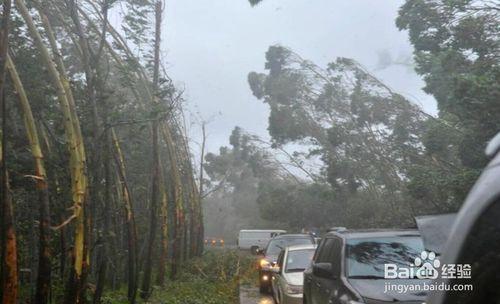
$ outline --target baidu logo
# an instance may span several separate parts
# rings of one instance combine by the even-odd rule
[[[387,279],[411,279],[415,278],[422,279],[434,279],[438,278],[440,271],[441,263],[434,252],[422,251],[420,255],[414,259],[414,262],[407,267],[395,264],[384,264],[384,277]]]
[[[434,252],[421,251],[420,257],[415,258],[414,263],[410,267],[416,267],[416,277],[420,279],[436,279],[439,275],[439,271],[441,264],[439,258],[438,260]]]
[[[449,279],[471,279],[472,273],[472,268],[470,264],[449,264],[443,263],[439,260],[434,252],[430,251],[422,251],[413,261],[406,266],[399,264],[384,264],[384,275],[385,279],[421,279],[426,280],[422,283],[410,283],[406,281],[400,283],[396,281],[386,281],[384,288],[384,293],[392,292],[403,293],[422,291],[428,292],[434,290],[444,290],[469,291],[473,290],[472,284],[448,284],[433,280],[438,278]]]

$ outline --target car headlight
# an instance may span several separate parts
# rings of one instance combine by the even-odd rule
[[[301,285],[296,285],[286,284],[285,292],[288,294],[302,294],[303,292],[303,286]]]
[[[271,263],[265,259],[261,259],[260,262],[261,269],[262,268],[267,268],[271,267]]]

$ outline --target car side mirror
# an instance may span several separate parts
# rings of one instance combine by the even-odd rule
[[[252,246],[250,249],[251,254],[254,255],[261,255],[263,254],[263,250],[261,249],[257,246]]]
[[[314,263],[312,269],[314,275],[323,278],[332,279],[336,278],[333,267],[332,263]]]

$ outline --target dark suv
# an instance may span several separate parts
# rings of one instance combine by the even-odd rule
[[[424,302],[426,294],[421,291],[416,292],[412,291],[401,292],[397,286],[410,285],[416,289],[424,290],[423,285],[429,281],[413,277],[390,279],[385,278],[385,265],[389,264],[408,269],[421,254],[424,250],[423,243],[418,231],[410,230],[344,230],[327,233],[323,238],[315,253],[311,267],[304,272],[304,289],[303,304],[349,304],[366,303],[371,304],[394,303],[411,303],[420,304]]]
[[[273,273],[270,269],[274,266],[281,251],[283,249],[289,246],[300,245],[315,244],[315,240],[314,237],[308,234],[284,234],[276,236],[270,240],[267,247],[263,253],[263,258],[259,262],[259,275],[260,291],[269,293],[271,290],[271,280]]]

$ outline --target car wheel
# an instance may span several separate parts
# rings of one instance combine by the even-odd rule
[[[274,289],[273,291],[271,287],[271,291],[272,297],[274,301],[274,303],[278,304],[280,303],[278,299],[279,297],[279,293],[278,291],[275,295]]]

